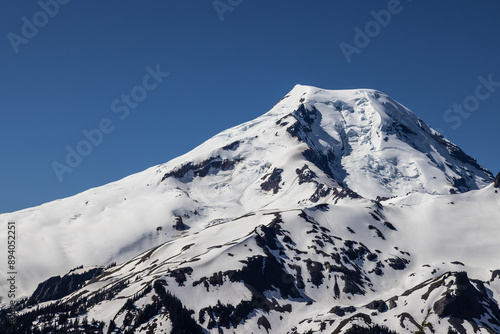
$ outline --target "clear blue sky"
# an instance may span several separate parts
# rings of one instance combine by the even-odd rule
[[[297,83],[332,89],[371,88],[383,91],[408,107],[433,127],[442,129],[448,137],[495,174],[500,170],[500,86],[500,35],[500,4],[497,0],[483,1],[409,1],[309,1],[219,0],[217,11],[212,0],[197,1],[61,0],[57,9],[53,0],[4,2],[0,17],[0,93],[0,212],[9,212],[69,196],[90,188],[108,183],[181,155],[222,130],[259,116],[267,111]],[[53,168],[53,161],[66,165],[67,146],[75,149],[85,137],[82,131],[97,129],[106,118],[102,140],[97,134],[91,152],[68,173],[64,172],[59,180]],[[146,76],[158,66],[163,76]],[[132,93],[139,102],[121,100]],[[369,41],[356,35],[367,30]],[[479,77],[488,80],[495,82],[485,87]],[[454,104],[464,105],[469,109],[453,109]],[[380,15],[378,24],[372,11]]]

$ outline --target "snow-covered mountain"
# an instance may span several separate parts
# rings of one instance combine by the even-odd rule
[[[421,329],[445,333],[449,327],[461,333],[477,331],[483,333],[500,332],[500,311],[497,303],[500,291],[500,266],[494,256],[500,252],[500,194],[493,184],[493,175],[396,101],[381,92],[370,90],[333,91],[298,85],[265,115],[219,134],[183,156],[111,184],[89,190],[75,196],[17,212],[0,215],[1,225],[14,220],[18,228],[18,292],[30,298],[21,302],[20,322],[48,326],[69,326],[106,331],[116,326],[115,332],[181,332],[182,327],[193,333],[307,333],[311,332],[362,333],[365,327],[384,332],[413,333]],[[5,263],[0,265],[0,293],[5,296],[7,288]],[[0,236],[0,245],[6,243],[5,236]],[[85,267],[64,273],[81,264]]]

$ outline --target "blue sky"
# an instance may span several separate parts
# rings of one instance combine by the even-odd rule
[[[0,212],[8,212],[37,205],[117,180],[183,154],[219,132],[264,114],[297,83],[332,89],[372,88],[383,91],[406,106],[494,173],[500,172],[500,156],[496,147],[500,141],[500,1],[407,1],[306,1],[302,0],[270,1],[259,0],[147,1],[112,0],[106,1],[42,0],[37,1],[9,1],[0,12],[1,53],[0,72]],[[71,167],[65,162],[68,148],[88,154],[80,160],[73,158]],[[86,139],[84,131],[95,140],[90,148],[80,143]],[[54,161],[69,168],[54,172]]]

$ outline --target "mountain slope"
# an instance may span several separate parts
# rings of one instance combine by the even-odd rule
[[[128,262],[105,269],[82,287],[59,300],[30,306],[23,311],[37,314],[35,305],[51,305],[58,310],[84,309],[78,317],[102,321],[106,332],[112,319],[118,328],[144,332],[152,326],[180,326],[175,311],[161,311],[169,292],[197,323],[196,328],[206,329],[213,333],[266,333],[266,328],[275,333],[307,333],[311,331],[344,332],[356,324],[364,327],[376,324],[387,326],[398,333],[414,333],[426,317],[427,309],[431,310],[427,320],[438,334],[446,332],[450,326],[460,332],[475,332],[488,333],[500,331],[500,311],[497,306],[500,290],[500,272],[495,256],[500,250],[496,237],[499,233],[500,195],[495,188],[489,186],[484,189],[463,194],[442,196],[430,202],[413,206],[403,205],[397,200],[383,204],[362,199],[346,204],[322,204],[303,209],[255,212],[221,224],[210,226],[199,232],[159,246],[137,256]]]
[[[465,324],[441,322],[440,329],[480,326],[498,330],[496,304],[498,283],[493,255],[499,250],[494,237],[498,229],[500,201],[491,173],[420,120],[413,113],[381,92],[370,90],[330,91],[298,85],[266,114],[254,120],[222,132],[185,155],[119,181],[31,209],[0,215],[0,222],[15,221],[19,231],[19,291],[25,295],[36,292],[24,305],[25,319],[38,316],[31,305],[48,305],[73,320],[85,316],[104,322],[107,330],[112,323],[123,329],[174,331],[180,323],[216,333],[225,328],[257,333],[267,331],[302,333],[320,328],[342,332],[356,324],[366,326],[371,322],[411,333],[424,318],[426,309],[433,309],[427,320],[435,323],[450,313]],[[446,293],[456,295],[452,282],[459,281],[468,287],[466,297],[478,300],[475,313],[466,315],[457,312],[456,299],[446,297]],[[124,263],[108,268],[79,269],[38,286],[41,281],[82,264],[105,266],[112,262]],[[414,293],[431,289],[436,292],[420,300]],[[69,313],[76,305],[83,313]]]

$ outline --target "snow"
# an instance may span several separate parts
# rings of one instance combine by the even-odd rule
[[[331,292],[337,276],[325,277],[320,288],[307,281],[304,293],[316,303],[307,307],[303,301],[280,301],[292,304],[293,314],[282,313],[283,319],[265,314],[275,332],[320,328],[317,321],[332,318],[328,312],[333,305],[362,307],[373,299],[388,299],[448,271],[467,271],[470,277],[488,282],[492,270],[499,269],[496,254],[500,254],[500,196],[491,185],[491,173],[452,152],[454,144],[436,139],[438,134],[406,108],[379,91],[365,89],[334,91],[299,85],[263,116],[220,133],[183,156],[112,183],[33,208],[0,215],[0,226],[15,220],[18,232],[18,294],[27,297],[40,282],[54,275],[63,275],[76,266],[103,266],[116,261],[118,265],[107,270],[106,279],[87,286],[90,294],[128,276],[139,280],[120,293],[123,298],[102,302],[90,310],[89,316],[109,321],[119,310],[128,297],[161,276],[167,281],[169,290],[197,315],[202,308],[221,302],[234,305],[252,298],[243,283],[236,282],[206,289],[202,284],[192,287],[193,283],[216,272],[241,269],[249,256],[264,255],[253,234],[258,226],[268,224],[279,211],[296,248],[308,253],[298,256],[289,251],[282,261],[296,261],[305,276],[308,270],[303,259],[312,258],[321,263],[326,260],[313,251],[316,246],[308,236],[311,226],[298,215],[304,212],[313,220],[342,240],[333,245],[326,244],[322,250],[328,254],[336,253],[344,240],[356,240],[377,254],[381,263],[397,256],[409,260],[406,270],[384,270],[384,277],[368,274],[371,284],[364,295],[342,295],[338,300]],[[423,305],[416,293],[406,296],[396,311],[373,317],[399,327],[397,315],[405,311],[423,320],[422,310],[440,298],[442,291],[435,290]],[[321,197],[317,202],[310,200],[319,186],[312,182],[299,183],[299,171],[305,164],[316,176],[315,181],[325,189],[348,188],[362,197],[337,199],[332,193]],[[210,168],[206,176],[196,176],[192,169],[179,178],[171,176],[162,181],[165,174],[187,166],[201,165],[211,159],[234,161],[234,165],[226,169]],[[302,153],[311,148],[329,158],[330,175],[321,167],[306,158]],[[274,169],[283,169],[276,193],[263,190],[261,184]],[[168,273],[186,266],[195,269],[182,287]],[[0,295],[6,295],[6,263],[0,263]],[[288,128],[296,122],[311,129],[292,137]],[[172,325],[169,319],[159,317],[155,321],[159,329],[169,332]],[[367,261],[345,266],[354,270],[358,266],[369,272],[377,265]],[[453,179],[463,178],[467,192],[450,195],[450,190],[461,192],[453,183]],[[176,215],[190,228],[180,232],[173,228]],[[303,120],[297,111],[301,103],[305,106],[313,121]],[[489,287],[496,301],[500,295],[499,279]],[[245,331],[259,333],[266,331],[251,323],[245,325]],[[315,320],[298,324],[295,314]],[[0,234],[0,247],[6,248],[6,234]],[[149,300],[147,296],[135,303],[139,308]],[[318,210],[316,205],[329,203],[327,211]],[[372,217],[377,210],[384,217],[378,221]],[[235,142],[240,142],[234,150],[223,148]],[[397,231],[388,228],[383,222],[390,222]],[[408,322],[407,333],[415,328]],[[338,282],[341,291],[344,283],[339,277]],[[375,203],[376,198],[383,206],[382,210]],[[85,269],[76,269],[73,274],[81,273]],[[460,261],[464,266],[451,263]]]

